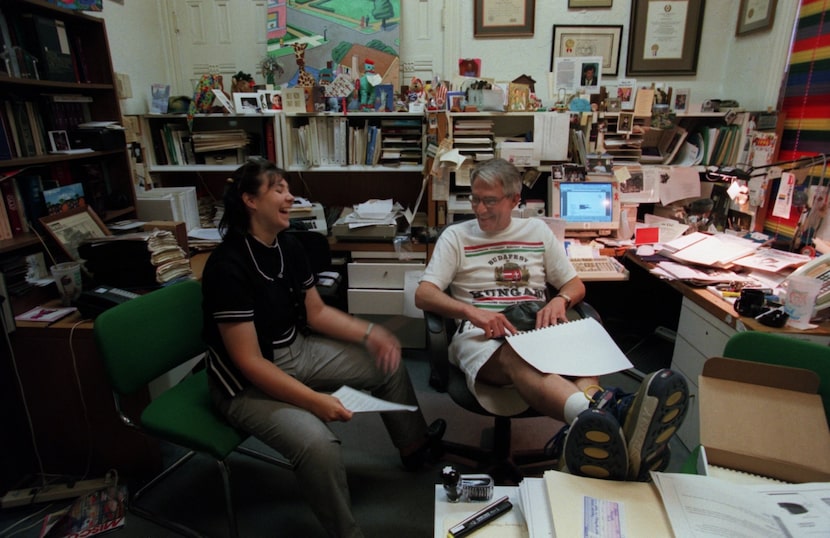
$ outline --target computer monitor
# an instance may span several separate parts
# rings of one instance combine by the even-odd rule
[[[564,220],[566,235],[589,235],[602,236],[611,235],[619,229],[620,219],[620,205],[618,183],[611,181],[590,179],[584,182],[566,182],[551,179],[549,193],[550,216]]]

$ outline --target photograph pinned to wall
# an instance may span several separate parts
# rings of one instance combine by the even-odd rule
[[[260,112],[260,104],[258,96],[258,93],[246,92],[237,92],[233,94],[234,102],[234,106],[238,114],[256,114]]]
[[[622,25],[554,25],[553,30],[553,38],[551,54],[551,71],[554,66],[554,59],[558,57],[600,57],[601,69],[596,72],[606,76],[614,76],[618,75],[621,40],[623,29]]]
[[[631,112],[621,112],[618,117],[617,127],[616,132],[622,134],[630,134],[633,130],[634,118],[634,114]]]
[[[580,93],[596,94],[600,92],[601,83],[601,75],[599,67],[602,63],[602,58],[597,56],[589,57],[555,57],[552,73],[553,81],[551,91],[555,89],[556,93],[561,93],[562,89],[566,95],[574,95]]]
[[[458,60],[459,68],[459,75],[463,77],[480,77],[481,71],[481,58],[464,58]]]
[[[282,110],[282,101],[281,90],[261,90],[257,92],[259,107],[262,113],[271,114],[277,113],[277,112]]]
[[[582,182],[586,181],[586,170],[585,166],[573,164],[564,164],[562,167],[563,181],[568,182]]]
[[[606,101],[606,112],[619,112],[621,109],[621,99],[618,97],[609,97]]]
[[[689,109],[690,89],[686,88],[681,89],[675,89],[673,97],[671,101],[671,108],[674,112],[681,113],[686,113]]]
[[[617,95],[620,99],[620,110],[632,110],[634,109],[637,90],[636,87],[636,79],[619,79],[617,86]]]
[[[153,83],[155,84],[151,84],[151,93],[150,114],[163,114],[167,113],[169,100],[171,92],[171,86],[168,84]]]
[[[777,0],[741,0],[735,35],[739,36],[767,29],[773,25]]]

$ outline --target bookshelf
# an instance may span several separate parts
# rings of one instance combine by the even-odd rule
[[[38,0],[3,0],[0,4],[0,105],[0,181],[14,185],[20,217],[25,225],[21,230],[0,235],[0,257],[27,254],[41,249],[40,242],[31,229],[39,227],[38,218],[45,215],[42,189],[82,182],[86,201],[105,222],[134,215],[135,196],[127,146],[83,153],[53,153],[48,131],[64,131],[68,133],[80,123],[92,121],[123,123],[104,20]],[[28,193],[19,187],[23,177],[36,184]],[[10,218],[7,200],[1,215],[5,220]],[[61,257],[60,248],[49,248],[56,257]],[[49,53],[43,50],[51,45]]]

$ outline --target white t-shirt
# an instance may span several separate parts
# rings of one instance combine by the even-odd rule
[[[421,280],[432,283],[442,290],[449,288],[450,294],[455,298],[481,308],[499,311],[516,302],[530,300],[544,300],[546,282],[558,289],[578,274],[568,259],[562,244],[543,221],[533,218],[521,219],[513,218],[506,230],[493,234],[483,232],[475,219],[455,224],[446,228],[438,239],[433,254]]]

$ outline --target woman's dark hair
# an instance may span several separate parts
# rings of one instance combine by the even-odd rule
[[[249,227],[249,214],[242,198],[244,192],[255,196],[264,182],[267,182],[269,187],[273,185],[281,178],[286,178],[287,172],[279,168],[273,163],[261,157],[252,157],[244,164],[234,171],[228,181],[223,198],[224,202],[224,212],[219,224],[219,231],[224,238],[228,233],[246,234]]]

